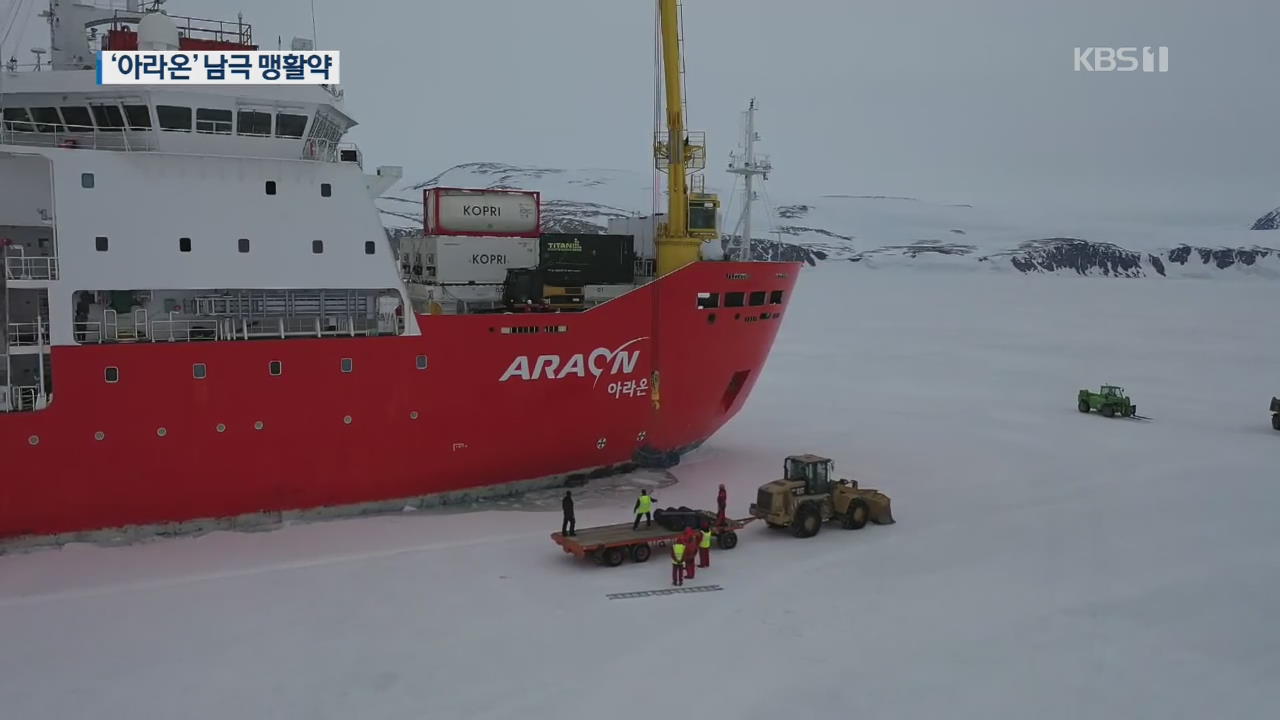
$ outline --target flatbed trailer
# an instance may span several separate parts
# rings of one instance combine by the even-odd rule
[[[575,535],[567,536],[559,532],[551,534],[551,539],[566,552],[580,558],[589,558],[610,567],[619,565],[629,556],[633,562],[644,562],[649,559],[654,547],[665,548],[674,540],[683,534],[683,530],[673,531],[656,525],[634,529],[631,522],[618,524],[578,529]],[[737,519],[726,518],[723,524],[716,525],[716,514],[705,512],[719,549],[728,550],[737,546],[737,531],[757,518],[752,517]]]

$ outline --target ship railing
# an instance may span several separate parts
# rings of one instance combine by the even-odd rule
[[[302,159],[326,162],[351,162],[363,168],[363,159],[362,152],[356,144],[349,142],[337,142],[325,139],[312,137],[303,142]]]
[[[47,404],[38,386],[9,386],[8,408],[0,407],[0,408],[18,412],[28,412],[43,408]]]
[[[103,323],[96,321],[73,322],[73,330],[77,343],[86,344],[92,343],[97,344],[104,342]]]
[[[49,337],[49,325],[47,320],[36,322],[9,322],[8,327],[7,339],[10,347],[21,347],[46,346],[50,344]]]
[[[219,324],[217,320],[181,319],[171,317],[166,319],[153,320],[150,325],[150,330],[148,339],[154,342],[173,342],[214,341],[219,339]]]
[[[101,130],[92,126],[68,125],[36,122],[32,120],[0,120],[0,144],[22,145],[26,146],[119,151],[150,151],[155,149],[154,132],[149,130],[136,132],[131,128],[118,128],[110,130]]]
[[[10,280],[58,280],[58,261],[56,257],[34,256],[27,256],[20,254],[16,256],[9,256],[4,258],[4,265],[6,277]]]

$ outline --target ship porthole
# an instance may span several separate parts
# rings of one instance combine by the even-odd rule
[[[216,432],[221,433],[225,432],[226,428],[225,424],[221,423],[219,423],[216,427]]]
[[[161,427],[157,429],[156,433],[158,437],[164,437],[167,435],[167,431],[165,427]]]
[[[40,440],[37,435],[31,435],[28,440],[30,445],[34,446],[38,445]]]
[[[348,415],[343,418],[344,423],[349,425],[352,421],[352,416]]]
[[[262,430],[264,427],[264,423],[261,421],[256,421],[254,425],[254,429],[257,430]]]
[[[95,440],[100,441],[105,440],[105,433],[101,431],[97,431],[94,435]]]
[[[419,418],[419,413],[416,411],[411,411],[409,415],[411,419],[415,420]]]
[[[707,317],[707,322],[710,324],[714,324],[716,320],[716,313],[709,313]]]
[[[601,450],[605,448],[607,443],[606,438],[599,438],[596,444],[597,449]]]
[[[642,442],[646,439],[647,435],[646,431],[640,431],[637,435],[636,442]]]

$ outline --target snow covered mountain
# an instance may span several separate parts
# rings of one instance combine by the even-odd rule
[[[771,235],[753,240],[755,259],[856,262],[865,267],[940,265],[960,269],[990,268],[1025,273],[1056,273],[1120,277],[1207,276],[1224,271],[1280,279],[1280,237],[1265,236],[1274,246],[1261,245],[1259,235],[1244,227],[1189,227],[1173,222],[1166,224],[1111,220],[1048,219],[1031,209],[990,207],[971,203],[900,196],[831,194],[778,204],[762,203],[757,223]],[[422,228],[422,190],[435,186],[538,190],[542,195],[545,229],[554,232],[604,232],[611,218],[648,214],[663,201],[652,193],[652,176],[632,171],[604,169],[568,170],[487,162],[458,165],[423,181],[404,181],[379,200],[385,223],[392,236]],[[1252,230],[1280,228],[1280,208],[1254,223]],[[736,214],[728,188],[719,188],[728,218]]]

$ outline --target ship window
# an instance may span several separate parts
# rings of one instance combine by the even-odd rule
[[[697,307],[700,309],[712,309],[719,306],[719,293],[711,293],[703,292],[697,294]]]
[[[376,248],[376,243],[373,241],[366,241],[364,244],[366,254],[371,255],[375,254]]]
[[[323,240],[312,240],[312,250],[313,254],[323,254]]]
[[[332,197],[332,188],[331,184],[327,183],[322,183],[320,187],[322,197]]]
[[[307,122],[308,116],[285,113],[277,113],[276,118],[276,136],[280,137],[299,138],[303,137]]]
[[[344,373],[351,373],[353,370],[353,360],[350,358],[341,358],[341,371]]]
[[[277,195],[277,186],[275,181],[269,180],[265,182],[265,191],[267,195]]]
[[[231,134],[232,124],[232,111],[223,109],[198,108],[196,112],[196,131],[201,133],[224,134]]]
[[[81,180],[82,188],[91,189],[95,187],[95,177],[93,173],[82,173]]]
[[[123,129],[124,125],[124,119],[120,109],[117,105],[93,105],[91,108],[99,130],[104,131],[119,131]]]
[[[148,131],[152,129],[152,122],[149,108],[145,105],[136,105],[128,104],[123,106],[124,113],[128,129],[135,131]]]
[[[779,305],[783,303],[783,290],[774,290],[770,295],[770,304]]]
[[[156,109],[158,122],[161,129],[173,131],[190,131],[192,126],[191,108],[165,105],[157,105]]]
[[[32,132],[34,129],[30,122],[30,115],[25,107],[6,107],[3,111],[3,117],[6,128],[16,132]]]
[[[742,292],[730,292],[725,295],[725,307],[743,307],[745,294]]]
[[[754,291],[750,293],[749,300],[749,304],[752,306],[760,306],[765,304],[766,298],[766,291]]]
[[[95,247],[98,252],[107,252],[109,243],[108,238],[104,236],[97,236],[95,239]]]
[[[83,106],[63,106],[61,109],[63,118],[67,126],[73,131],[83,131],[92,132],[94,124],[87,107]]]
[[[248,253],[250,248],[249,239],[245,238],[240,238],[238,241],[238,251],[241,253]]]
[[[119,368],[114,366],[105,367],[104,376],[105,382],[114,384],[119,381]]]
[[[282,362],[277,360],[269,361],[269,371],[270,375],[275,376],[280,376],[282,373]]]
[[[63,130],[61,119],[56,108],[52,107],[32,107],[31,112],[35,123],[36,131],[44,133],[49,133]]]
[[[193,366],[193,377],[196,379],[205,379],[207,376],[207,368],[205,363],[195,363]]]
[[[192,243],[191,238],[187,237],[180,237],[179,240],[179,246],[180,252],[188,253],[191,252]]]
[[[427,356],[423,355],[418,355],[416,358],[416,366],[418,370],[426,370],[428,367],[428,360]]]
[[[240,110],[238,114],[237,127],[237,133],[241,135],[270,136],[271,132],[271,113],[246,110]]]

